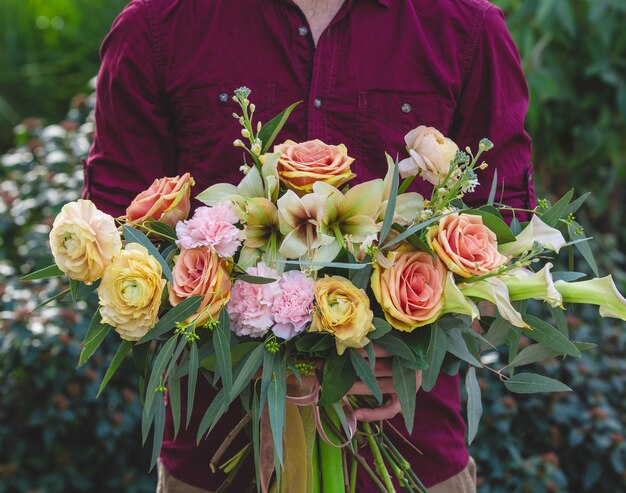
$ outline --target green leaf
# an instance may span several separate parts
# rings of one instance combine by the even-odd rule
[[[523,320],[533,329],[524,331],[527,336],[549,348],[559,352],[559,353],[577,357],[581,356],[580,352],[570,340],[566,336],[553,326],[537,317],[528,314],[522,316]]]
[[[374,396],[379,404],[382,402],[382,394],[375,376],[374,375],[373,371],[365,360],[356,349],[350,348],[349,352],[352,365],[359,379],[365,383],[365,384]]]
[[[404,366],[408,368],[412,369],[416,371],[422,371],[428,369],[428,365],[423,357],[419,357],[415,360],[408,360],[400,358]]]
[[[263,344],[259,344],[248,356],[241,370],[237,376],[231,389],[229,398],[232,402],[251,381],[263,362],[265,350],[265,346]]]
[[[158,394],[155,404],[155,419],[152,454],[151,453],[150,471],[156,465],[161,447],[164,433],[165,423],[165,405],[163,392]]]
[[[160,384],[163,372],[170,361],[177,341],[177,336],[173,336],[162,347],[155,360],[150,377],[147,388],[145,405],[144,406],[144,413],[147,414],[151,409],[153,403],[157,388]]]
[[[268,392],[268,408],[274,444],[275,456],[279,463],[283,464],[283,432],[285,423],[286,405],[286,379],[284,362],[281,362],[279,358],[276,358],[274,368],[273,377],[269,385]]]
[[[364,348],[367,354],[367,356],[369,364],[371,370],[374,371],[376,362],[376,359],[374,347],[373,343],[368,343]]]
[[[569,338],[569,330],[568,328],[564,310],[558,307],[551,307],[550,305],[549,309],[552,315],[557,328],[562,334]]]
[[[374,317],[372,322],[375,328],[375,330],[367,334],[367,337],[371,340],[376,340],[391,332],[392,327],[385,319]]]
[[[372,271],[372,265],[368,263],[365,268],[358,270],[354,271],[350,271],[351,276],[350,277],[351,282],[358,288],[361,289],[366,290],[369,285],[370,280]]]
[[[416,359],[415,355],[408,345],[397,335],[392,332],[390,332],[376,340],[377,344],[385,350],[394,355],[410,361],[415,361]]]
[[[517,367],[530,364],[563,354],[540,344],[533,344],[523,348],[515,357],[512,362],[507,366],[512,367]]]
[[[569,387],[562,383],[554,379],[533,373],[520,373],[505,381],[504,384],[509,391],[516,393],[528,393],[551,392],[555,392],[572,391]]]
[[[302,101],[299,101],[292,104],[268,122],[263,125],[260,132],[258,134],[258,138],[263,142],[261,154],[265,154],[273,143],[278,134],[283,127],[292,112]]]
[[[161,221],[146,221],[145,225],[159,235],[169,240],[177,240],[176,230],[170,225]],[[167,257],[167,254],[162,256]]]
[[[595,349],[599,346],[597,344],[588,342],[579,342],[573,341],[573,344],[578,348],[581,353],[589,350]]]
[[[163,274],[168,281],[172,282],[172,273],[170,267],[157,249],[147,237],[144,233],[128,225],[124,225],[123,228],[124,237],[126,241],[132,243],[132,242],[139,243],[147,249],[149,254],[153,256],[158,261],[162,268]]]
[[[258,276],[248,275],[242,275],[237,277],[237,280],[243,281],[252,284],[268,284],[272,283],[277,282],[277,279]]]
[[[576,281],[585,277],[586,277],[586,273],[576,272],[557,271],[551,273],[553,281],[562,280],[566,282],[571,282]]]
[[[464,339],[460,329],[457,328],[447,331],[447,335],[448,339],[447,344],[447,351],[448,351],[458,358],[467,362],[476,367],[482,368],[482,364],[470,352]]]
[[[227,400],[227,392],[225,388],[222,388],[215,396],[210,405],[207,409],[199,425],[196,440],[197,445],[207,433],[209,433],[214,425],[228,409]]]
[[[415,235],[409,235],[406,239],[410,244],[418,249],[418,250],[426,252],[433,256],[435,255],[429,245],[419,237]],[[400,233],[404,233],[407,229],[407,228],[396,223],[392,224],[392,228]]]
[[[497,169],[494,169],[494,174],[491,186],[490,191],[487,202],[487,205],[493,205],[495,198],[497,190],[497,180],[498,176]]]
[[[20,281],[30,281],[50,278],[57,277],[65,275],[56,264],[54,264],[41,269],[26,275],[20,278]]]
[[[131,341],[123,340],[114,356],[113,357],[108,369],[102,381],[96,397],[99,397],[109,381],[115,373],[121,364],[128,353],[132,348],[133,343]]]
[[[175,377],[170,377],[168,380],[168,400],[170,404],[174,427],[174,438],[175,440],[179,432],[181,419],[181,398],[180,379]]]
[[[241,343],[230,346],[231,358],[231,365],[234,366],[256,348],[261,342],[243,342]],[[217,357],[215,353],[213,353],[200,361],[200,366],[212,372],[215,372]]]
[[[258,392],[254,389],[252,401],[251,417],[253,454],[254,458],[254,464],[260,464],[260,431],[261,409]],[[261,485],[259,467],[255,467],[256,485]]]
[[[575,214],[591,194],[591,192],[587,192],[576,199],[569,204],[563,213],[562,217],[567,217],[571,214]]]
[[[396,236],[382,247],[386,249],[402,241],[408,237],[425,228],[436,222],[440,221],[444,217],[453,213],[454,212],[447,212],[449,213],[439,215],[428,220],[414,225],[407,229],[402,233]]]
[[[82,349],[79,358],[78,367],[79,367],[86,363],[95,352],[111,329],[114,328],[109,325],[102,322],[102,318],[99,309],[97,309],[93,316],[82,344]]]
[[[52,297],[45,300],[40,303],[36,306],[34,310],[36,311],[40,308],[52,302],[61,298],[65,297],[70,291],[71,290],[67,289],[61,292],[60,292]]]
[[[216,354],[216,373],[219,373],[224,388],[230,389],[233,383],[232,376],[232,361],[230,347],[231,332],[230,327],[230,320],[226,310],[222,309],[219,319],[219,325],[213,329],[213,342]]]
[[[396,391],[407,430],[411,434],[414,422],[416,397],[417,392],[416,381],[416,371],[403,365],[403,361],[399,358],[395,357],[392,364],[392,379],[394,387]]]
[[[275,362],[278,358],[275,354],[268,351],[266,351],[264,357],[261,381],[260,404],[261,409],[264,408],[267,401],[267,396],[269,387],[273,374],[274,370]]]
[[[430,342],[425,358],[426,362],[429,366],[429,368],[423,372],[422,388],[427,392],[433,389],[437,380],[447,349],[448,339],[445,332],[435,324],[432,326]]]
[[[593,252],[589,243],[587,242],[582,242],[576,243],[574,245],[583,257],[589,266],[596,277],[599,277],[599,272],[598,268]],[[584,237],[584,233],[581,235],[577,235],[573,233],[581,226],[575,221],[572,221],[571,226],[569,230],[570,234],[570,239],[575,239],[579,238]]]
[[[287,260],[273,260],[277,263],[282,263],[290,265],[296,265],[308,267],[308,266],[315,267],[340,269],[357,270],[366,268],[370,264],[360,263],[332,262],[317,262],[309,261]]]
[[[80,283],[80,282],[74,279],[69,279],[70,291],[72,301],[75,302],[77,301],[77,294]]]
[[[388,164],[393,164],[393,174],[391,188],[382,224],[378,242],[382,244],[386,238],[391,228],[395,211],[396,200],[398,192],[399,177],[398,162],[394,163],[391,157],[386,153],[386,157]]]
[[[468,397],[467,406],[468,434],[468,444],[471,444],[477,434],[480,420],[483,411],[482,406],[481,391],[477,380],[475,367],[470,367],[466,375],[466,389]]]
[[[516,238],[507,225],[502,219],[491,213],[480,209],[472,209],[464,211],[465,214],[477,215],[481,217],[485,226],[490,230],[496,234],[497,238],[498,244],[503,244],[515,241]]]
[[[564,196],[551,207],[540,216],[541,220],[547,225],[552,227],[556,227],[559,221],[562,217],[568,206],[573,196],[574,190],[570,189]]]
[[[497,317],[493,322],[484,337],[493,347],[498,347],[506,342],[510,331],[515,327],[507,320],[503,319],[505,318]],[[485,345],[482,346],[485,348]]]
[[[154,327],[141,339],[136,344],[142,344],[150,341],[172,330],[177,322],[181,322],[197,312],[202,300],[202,296],[194,296],[184,300],[175,306],[164,315],[160,319]]]
[[[296,347],[298,351],[303,352],[310,352],[312,347],[313,347],[321,340],[330,337],[332,340],[332,336],[325,334],[307,332],[297,339],[296,343]]]
[[[141,425],[142,439],[142,445],[145,445],[147,439],[151,428],[155,418],[156,406],[153,405],[150,410],[146,411],[145,406],[142,415]],[[157,397],[157,403],[158,401],[158,395]]]
[[[197,344],[193,341],[190,349],[189,364],[188,387],[187,401],[187,405],[186,428],[188,428],[191,418],[196,389],[196,385],[199,366],[199,360]]]
[[[331,353],[324,365],[322,384],[322,393],[319,401],[319,405],[326,405],[334,403],[343,397],[353,385],[357,377],[357,375],[351,363],[350,357],[345,353],[341,356],[335,353]]]

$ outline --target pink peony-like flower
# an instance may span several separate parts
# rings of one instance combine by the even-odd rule
[[[275,301],[281,294],[279,282],[264,284],[255,284],[240,280],[236,280],[231,289],[231,298],[227,306],[227,310],[231,323],[231,329],[239,336],[262,337],[271,329],[275,322],[273,308]],[[255,267],[250,267],[246,271],[249,275],[279,279],[278,272],[261,262]]]
[[[279,283],[280,287],[280,295],[274,300],[273,307],[274,317],[276,323],[271,331],[278,337],[287,340],[304,330],[305,326],[311,321],[311,316],[313,308],[314,290],[314,281],[306,276],[300,271],[286,271],[282,276]]]
[[[212,247],[221,257],[232,257],[240,246],[243,239],[243,232],[234,225],[240,220],[231,204],[226,202],[212,207],[199,207],[190,220],[180,222],[175,226],[178,239],[176,243],[180,248],[189,249],[205,246]]]

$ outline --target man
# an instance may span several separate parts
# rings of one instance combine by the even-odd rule
[[[102,68],[98,80],[95,141],[86,168],[85,194],[106,211],[120,216],[133,197],[156,178],[190,171],[197,182],[196,193],[219,181],[239,182],[241,157],[231,145],[240,130],[231,115],[235,108],[230,98],[235,87],[250,86],[257,117],[264,122],[289,104],[302,100],[279,138],[303,141],[318,138],[331,144],[344,143],[355,160],[353,170],[361,181],[383,176],[386,169],[384,153],[403,153],[405,133],[421,124],[436,127],[464,148],[487,136],[497,145],[489,155],[490,167],[479,177],[481,184],[470,200],[485,201],[496,168],[501,201],[520,208],[534,207],[529,137],[522,128],[529,100],[517,50],[507,30],[500,10],[482,0],[133,0],[116,21],[102,48]],[[422,452],[421,456],[399,439],[398,446],[431,493],[475,491],[473,466],[465,445],[465,425],[460,415],[459,376],[441,375],[433,391],[418,393],[414,432],[409,437],[398,415],[390,421]],[[194,425],[173,441],[169,419],[161,457],[159,492],[199,492],[217,489],[224,477],[210,474],[207,461],[240,416],[232,408],[224,424],[196,449]],[[215,392],[203,381],[198,388],[194,416],[196,425]],[[385,409],[372,411],[365,418],[383,417],[397,411],[392,399]],[[376,491],[364,476],[357,489],[361,492]],[[416,188],[426,196],[430,190],[422,182]]]

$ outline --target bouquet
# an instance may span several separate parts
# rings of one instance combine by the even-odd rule
[[[574,215],[587,197],[574,198],[572,190],[553,205],[543,200],[534,211],[521,211],[496,202],[496,177],[486,204],[470,209],[462,200],[475,189],[491,142],[483,138],[476,152],[464,151],[434,128],[420,126],[406,135],[408,158],[398,161],[386,155],[387,171],[385,177],[351,186],[353,160],[345,146],[313,141],[272,145],[296,103],[265,124],[254,124],[255,106],[246,87],[234,91],[242,137],[233,144],[244,151],[243,180],[237,185],[217,183],[194,197],[205,205],[191,213],[191,175],[161,178],[134,199],[123,217],[114,219],[85,199],[66,204],[56,218],[49,239],[56,264],[24,277],[28,280],[67,275],[70,287],[51,300],[70,294],[74,301],[96,291],[100,302],[85,336],[79,366],[87,362],[107,335],[121,341],[100,386],[101,393],[123,360],[132,353],[138,370],[143,411],[142,430],[144,442],[152,431],[154,466],[162,443],[167,391],[176,433],[189,424],[200,373],[220,389],[197,428],[198,441],[209,434],[236,400],[241,400],[244,416],[211,460],[211,469],[220,468],[229,475],[221,491],[226,488],[250,453],[256,465],[256,484],[259,491],[355,491],[356,470],[363,468],[382,492],[394,491],[394,480],[406,491],[425,492],[418,475],[396,448],[397,430],[385,423],[357,422],[357,409],[380,406],[384,399],[375,374],[377,354],[392,358],[389,372],[407,429],[412,430],[418,384],[425,393],[432,389],[441,371],[455,375],[463,364],[466,368],[468,442],[475,438],[482,409],[476,370],[496,372],[507,389],[516,393],[569,391],[562,382],[518,368],[552,356],[577,357],[594,345],[570,340],[564,315],[565,303],[596,304],[602,316],[626,320],[626,302],[610,277],[588,279],[572,269],[555,271],[549,256],[574,245],[598,275],[588,241]],[[487,365],[482,355],[506,343],[510,355],[507,365]],[[233,437],[247,427],[252,442],[223,461]],[[408,189],[416,176],[434,185],[429,200]],[[530,299],[545,304],[551,315],[550,322],[531,313]],[[187,416],[181,416],[181,385],[187,385]],[[363,459],[361,447],[372,449],[373,465]],[[530,213],[529,222],[518,221],[519,212]],[[534,342],[520,348],[522,337]],[[503,212],[513,218],[507,225]]]

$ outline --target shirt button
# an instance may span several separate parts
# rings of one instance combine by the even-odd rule
[[[307,36],[309,31],[307,27],[305,26],[300,26],[297,31],[299,35],[303,37]]]
[[[318,109],[320,109],[322,105],[322,102],[320,98],[315,98],[313,103],[315,108]]]
[[[401,111],[404,113],[408,113],[411,112],[412,108],[411,104],[407,103],[403,103],[401,107]]]
[[[229,97],[228,93],[224,92],[223,92],[218,95],[218,99],[220,103],[224,104],[228,102],[229,101]]]

